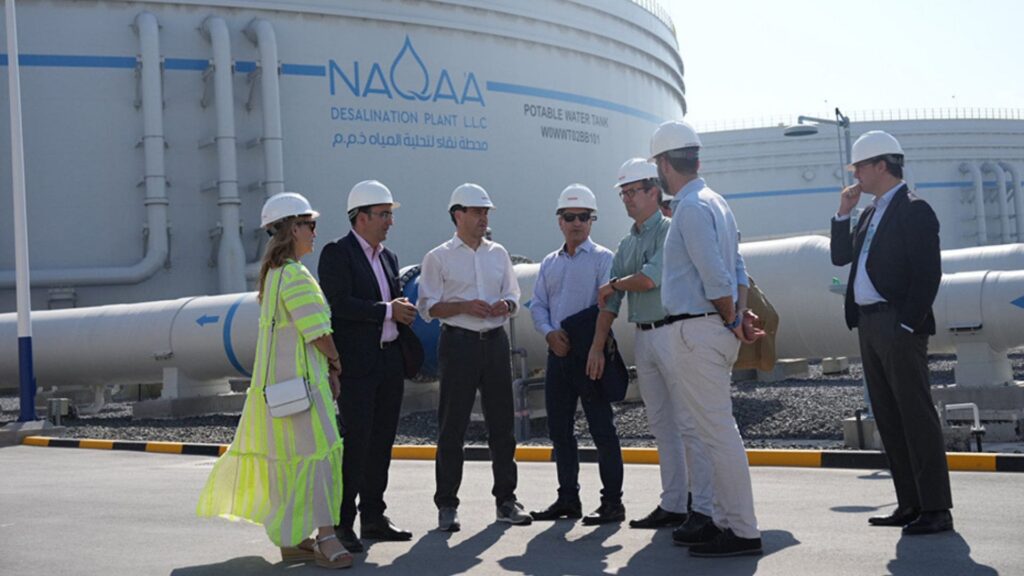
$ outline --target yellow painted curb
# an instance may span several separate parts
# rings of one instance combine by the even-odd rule
[[[810,450],[781,450],[759,449],[746,449],[749,465],[754,466],[806,467],[821,467],[821,452]]]
[[[950,470],[963,471],[996,471],[996,454],[958,453],[947,453],[947,462]]]
[[[657,450],[653,448],[622,448],[622,452],[623,462],[629,464],[659,464],[659,459]]]
[[[392,449],[392,458],[396,459],[415,460],[434,460],[436,453],[436,447],[428,445],[395,445]]]
[[[22,444],[24,445],[46,447],[49,445],[49,437],[33,436],[28,436],[22,439]]]
[[[96,449],[104,449],[109,450],[113,449],[114,441],[108,440],[82,439],[79,443],[79,448]]]
[[[536,447],[531,446],[527,447],[517,447],[515,458],[518,461],[545,462],[550,462],[552,459],[552,449],[549,447]]]
[[[146,452],[177,454],[181,454],[182,450],[182,443],[164,442],[146,442]]]

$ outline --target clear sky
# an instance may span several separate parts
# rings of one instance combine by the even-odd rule
[[[674,19],[683,62],[690,121],[706,129],[723,122],[747,119],[795,117],[800,114],[831,117],[831,111],[837,106],[846,114],[875,110],[939,108],[1024,108],[1024,2],[1017,0],[862,0],[855,2],[792,0],[658,0]]]

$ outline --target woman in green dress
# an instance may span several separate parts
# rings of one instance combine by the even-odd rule
[[[333,526],[338,525],[342,495],[342,440],[338,432],[334,399],[339,393],[340,358],[332,339],[329,308],[317,283],[299,259],[313,250],[317,213],[302,195],[287,192],[268,198],[262,210],[262,225],[271,236],[262,261],[259,278],[260,321],[255,362],[244,408],[231,446],[216,463],[198,501],[197,515],[242,519],[263,525],[270,539],[281,548],[283,560],[313,560],[325,568],[346,568],[352,565],[352,556],[336,538]],[[289,416],[272,417],[263,392],[267,386],[304,376],[310,385],[310,409]],[[308,537],[316,529],[315,540]]]

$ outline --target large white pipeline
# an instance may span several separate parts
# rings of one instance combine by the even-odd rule
[[[73,384],[83,385],[161,382],[167,369],[176,369],[189,379],[200,382],[247,376],[253,362],[258,320],[255,292],[134,304],[35,312],[33,318],[37,378],[42,386]],[[848,269],[831,266],[827,237],[811,236],[740,245],[749,270],[782,317],[776,345],[779,358],[859,356],[856,334],[846,328],[843,318],[843,291]],[[939,332],[930,341],[930,353],[949,353],[964,345],[983,345],[997,353],[1024,344],[1024,272],[1019,266],[1023,245],[1011,250],[991,246],[975,256],[958,249],[944,255],[945,273],[934,308]],[[544,340],[533,328],[527,307],[540,264],[516,265],[524,307],[516,323],[517,344],[527,350],[530,368],[543,367],[546,351]],[[16,314],[0,314],[0,389],[17,386]],[[632,362],[634,328],[625,323],[625,307],[614,327],[628,364]],[[969,270],[977,264],[1012,270]]]
[[[32,287],[117,285],[139,283],[155,274],[166,262],[169,252],[166,182],[164,166],[164,147],[162,69],[159,39],[159,23],[151,12],[141,12],[136,17],[134,27],[139,37],[141,60],[141,102],[143,117],[144,183],[145,187],[146,227],[145,251],[142,259],[131,266],[51,269],[31,269]],[[0,271],[0,288],[13,288],[15,283],[14,270]]]
[[[211,16],[205,19],[200,30],[211,43],[213,59],[214,104],[217,121],[217,130],[215,138],[218,161],[218,203],[220,215],[220,235],[217,258],[218,276],[218,288],[221,293],[237,293],[246,291],[245,265],[246,259],[241,239],[240,218],[239,213],[241,202],[238,193],[234,99],[230,39],[227,25],[221,17]]]
[[[1007,190],[1006,179],[1006,171],[996,162],[984,162],[981,167],[983,172],[991,172],[995,176],[995,180],[997,191],[997,204],[999,208],[1001,242],[1005,243],[1010,242],[1010,236],[1009,213],[1010,203]]]

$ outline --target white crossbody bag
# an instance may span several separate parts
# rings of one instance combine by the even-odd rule
[[[272,417],[279,418],[291,416],[308,410],[311,405],[310,386],[306,376],[298,377],[278,382],[270,386],[266,385],[269,375],[270,358],[268,358],[264,381],[265,385],[264,392],[265,402]],[[280,285],[281,276],[279,276],[278,289],[275,295],[271,326],[271,337],[269,349],[274,354],[274,339],[276,331],[276,308]],[[308,361],[305,350],[305,343],[302,343],[304,366],[308,371]]]

